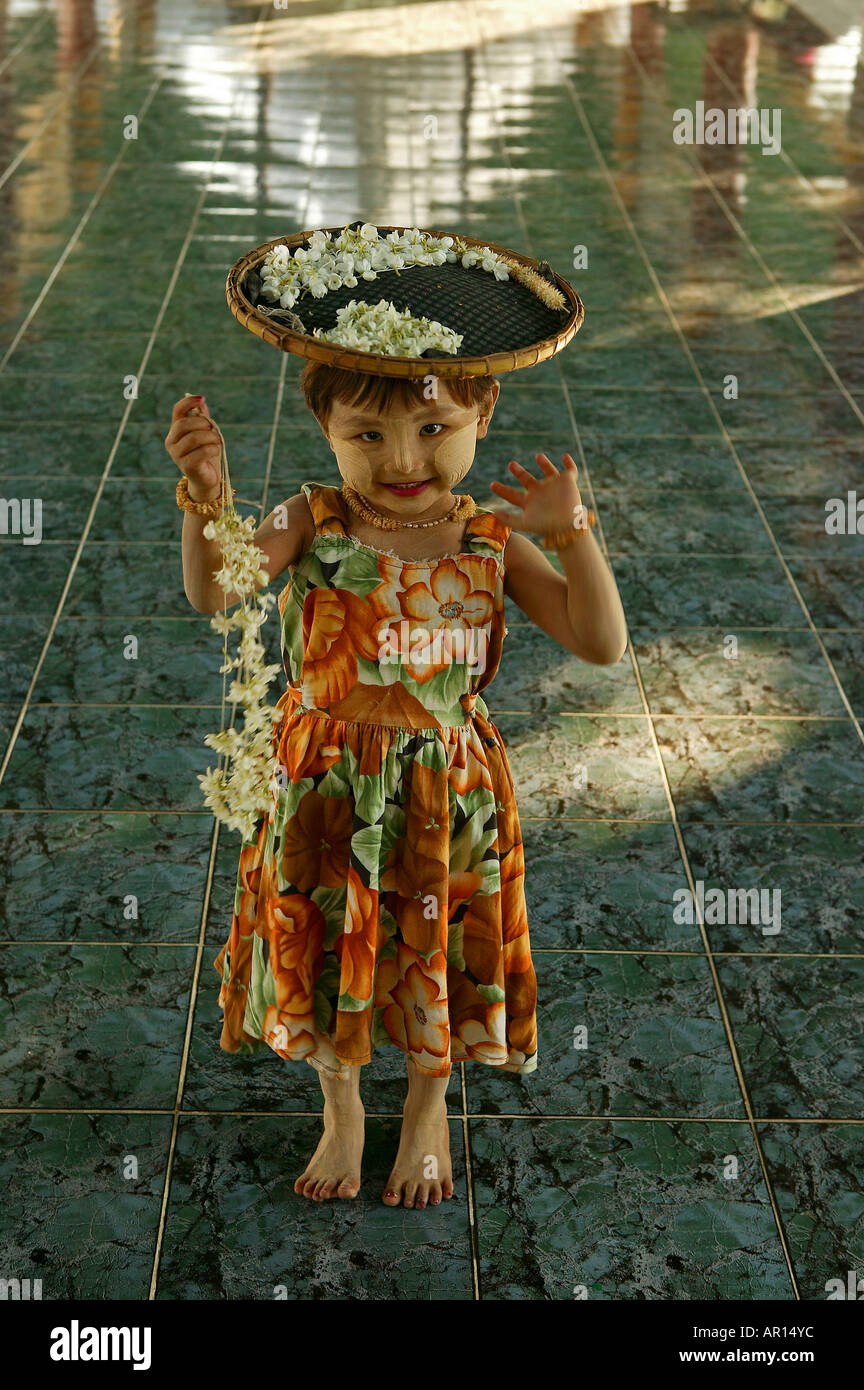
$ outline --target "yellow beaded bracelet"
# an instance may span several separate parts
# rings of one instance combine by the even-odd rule
[[[176,498],[178,506],[185,511],[205,516],[215,520],[221,515],[225,504],[225,492],[221,488],[219,495],[212,499],[204,501],[196,501],[189,496],[188,489],[188,480],[185,475],[179,479],[176,489]],[[237,490],[231,487],[230,492],[232,501]]]
[[[591,529],[597,524],[596,513],[590,508],[584,513],[585,519],[584,523],[578,525],[574,522],[573,526],[564,530],[544,534],[542,542],[543,548],[559,550],[574,543],[580,534],[589,534]]]

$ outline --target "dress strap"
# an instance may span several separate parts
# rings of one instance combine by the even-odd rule
[[[301,484],[301,490],[306,497],[314,519],[316,534],[329,534],[346,535],[350,534],[347,506],[338,488],[308,482]]]
[[[512,528],[500,520],[488,509],[479,507],[466,524],[464,536],[464,547],[473,553],[490,556],[499,560]]]

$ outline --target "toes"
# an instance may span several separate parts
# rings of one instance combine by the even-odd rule
[[[304,1174],[294,1183],[294,1192],[316,1201],[328,1200],[337,1195],[342,1198],[352,1198],[357,1196],[359,1189],[359,1184],[356,1179],[347,1176],[337,1183],[336,1179],[314,1178],[308,1178]]]
[[[433,1181],[428,1184],[406,1181],[401,1183],[392,1181],[386,1186],[382,1199],[387,1205],[394,1206],[403,1203],[406,1208],[423,1209],[428,1205],[439,1205],[442,1200],[451,1198],[454,1190],[452,1181],[444,1178],[441,1182]]]

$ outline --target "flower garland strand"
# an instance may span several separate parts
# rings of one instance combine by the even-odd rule
[[[267,686],[281,669],[280,664],[262,665],[265,649],[258,636],[269,609],[276,601],[274,594],[256,592],[256,583],[268,584],[270,576],[261,564],[265,553],[251,540],[257,525],[254,515],[241,519],[231,500],[217,520],[209,520],[202,534],[218,542],[224,564],[213,576],[226,595],[232,590],[242,599],[236,613],[228,616],[227,601],[209,625],[223,635],[222,689],[219,733],[206,735],[203,742],[221,754],[218,767],[198,776],[206,804],[220,823],[240,831],[244,840],[252,840],[259,817],[272,808],[272,794],[278,763],[273,747],[274,729],[284,712],[266,703]],[[212,422],[220,437],[223,496],[232,497],[225,442],[221,430]],[[232,702],[231,727],[226,727],[226,673],[235,669],[239,672],[227,694]],[[241,632],[237,657],[229,660],[228,631],[235,628]],[[244,723],[241,732],[232,726],[238,703],[244,708]]]

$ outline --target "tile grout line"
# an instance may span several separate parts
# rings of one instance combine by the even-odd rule
[[[680,341],[718,425],[722,438],[734,461],[788,582],[806,620],[809,630],[814,637],[859,739],[864,746],[864,733],[809,610],[792,574],[766,515],[723,419],[718,410],[692,352],[689,341],[683,331],[637,230],[631,219],[585,114],[582,102],[566,75],[563,80],[579,117],[594,146],[596,158],[601,161],[608,181],[630,233],[640,253],[662,307]],[[827,361],[806,326],[795,316],[798,323],[826,365]],[[729,214],[736,232],[745,235],[736,220]],[[848,392],[837,377],[841,391],[848,397]],[[765,273],[770,276],[771,272],[765,266]],[[708,179],[712,193],[715,189]]]
[[[68,807],[54,808],[32,807],[0,807],[0,815],[60,815],[97,816],[101,815],[124,816],[200,816],[206,813],[203,809],[130,809],[109,807]],[[776,828],[813,828],[827,830],[864,828],[864,821],[760,820],[745,821],[728,819],[712,820],[687,816],[684,822],[690,828],[711,826],[726,829],[749,827]],[[670,816],[641,817],[615,816],[542,816],[520,813],[520,822],[553,825],[576,825],[625,824],[666,826],[672,824]]]
[[[710,711],[671,711],[659,710],[654,717],[660,719],[707,721],[711,720],[743,722],[759,720],[764,723],[833,723],[849,724],[850,720],[846,714],[780,714],[773,712],[746,711],[727,714]],[[221,705],[192,702],[145,702],[131,701],[114,703],[89,701],[30,701],[28,709],[62,709],[70,711],[103,709],[114,710],[190,710],[211,711],[220,709]],[[634,720],[643,721],[646,716],[642,710],[588,709],[578,710],[527,710],[515,708],[496,709],[496,718],[520,717],[540,713],[559,719]],[[18,706],[18,701],[9,703],[10,709]],[[0,701],[0,714],[6,706]]]
[[[0,189],[2,189],[28,155],[32,147],[36,145],[59,111],[68,104],[84,73],[100,52],[101,38],[97,36],[90,51],[66,83],[66,88],[58,97],[38,128],[0,174]]]
[[[3,780],[29,706],[32,694],[52,640],[107,480],[134,403],[134,397],[127,401],[87,516],[47,633],[20,710],[9,739],[0,767],[0,785]],[[188,232],[176,259],[174,268],[135,375],[140,382],[181,269],[190,240]],[[200,191],[190,225],[195,226],[212,180],[212,173]],[[225,141],[224,133],[210,162],[211,168],[217,163]],[[232,115],[227,118],[224,130],[229,127],[242,87],[235,96]]]
[[[864,413],[824,352],[820,344],[787,296],[784,289],[757,247],[734,214],[712,178],[704,170],[696,157],[688,153],[683,146],[678,146],[681,152],[697,176],[705,186],[783,304],[785,308],[834,382],[843,398],[863,427]],[[629,60],[636,69],[649,98],[660,110],[664,109],[655,84],[650,81],[641,62],[630,46],[627,51]],[[713,407],[713,400],[694,362],[701,383]],[[651,273],[657,288],[660,284],[651,265]],[[565,76],[564,80],[574,97],[572,85]],[[667,300],[664,292],[660,297],[665,308]],[[675,317],[670,305],[666,312]],[[619,191],[612,181],[616,196]]]
[[[482,1301],[480,1279],[480,1251],[474,1188],[470,1128],[468,1120],[468,1084],[464,1059],[458,1062],[461,1105],[461,1115],[457,1117],[461,1125],[465,1170],[465,1177],[468,1211],[468,1241],[471,1264],[472,1290],[472,1301]],[[415,172],[410,135],[410,123],[406,122],[405,130],[406,138],[405,166],[409,173],[412,226],[418,226]],[[403,16],[403,23],[407,23],[407,11]]]
[[[602,384],[589,381],[568,379],[568,388],[578,398],[580,394],[603,400],[606,396],[627,395],[667,398],[670,393],[658,384],[639,384],[617,385],[606,381]],[[783,401],[787,399],[816,401],[833,399],[837,395],[836,388],[789,385],[783,388],[763,387],[751,394],[753,398]],[[95,378],[114,379],[110,370],[80,369],[76,371],[53,370],[47,367],[32,370],[27,368],[12,369],[12,375],[18,372],[23,379],[36,380],[43,378],[50,382],[84,383]],[[550,382],[536,382],[516,390],[558,393],[558,386]],[[28,425],[27,416],[23,414],[0,417],[0,423],[7,425]],[[604,313],[619,314],[629,312],[626,303],[599,305]],[[697,397],[701,392],[699,385],[676,385],[674,390],[687,396]],[[247,373],[229,373],[230,381],[247,381],[260,385],[261,378]],[[69,422],[99,424],[98,416],[84,415],[65,417]],[[617,349],[611,345],[604,347],[594,345],[591,351],[615,354]],[[496,433],[495,439],[505,434],[521,432],[518,426],[508,429],[502,426]],[[68,474],[50,474],[40,471],[39,477],[69,478]],[[55,335],[58,339],[75,336],[58,328]],[[161,481],[152,474],[138,480],[147,483]],[[850,393],[856,396],[864,396],[864,386]],[[260,426],[258,420],[232,422]],[[172,375],[167,372],[151,373],[151,378]],[[721,389],[713,388],[720,399],[724,399]],[[207,265],[198,268],[203,270],[218,269]],[[129,332],[121,336],[137,337],[134,332]],[[751,354],[759,356],[759,350],[750,349]],[[309,427],[298,423],[298,431]],[[47,267],[50,274],[53,263]],[[161,85],[162,78],[154,86]]]
[[[201,965],[205,942],[210,891],[215,868],[220,826],[215,821],[212,828],[208,865],[201,906],[201,916],[190,985],[187,1015],[174,1104],[172,1111],[172,1123],[163,1179],[162,1195],[153,1253],[148,1301],[155,1300],[159,1269],[166,1225],[174,1158],[179,1127],[180,1106],[184,1089]],[[136,378],[140,381],[173,291],[193,233],[213,179],[213,171],[220,159],[241,98],[247,89],[241,79],[235,89],[230,112],[222,128],[219,139],[210,161],[210,171],[199,195],[154,325],[149,336]],[[100,496],[132,406],[131,398],[125,410],[93,503],[75,559],[79,557]],[[71,582],[71,571],[61,598],[61,605]],[[31,683],[31,690],[41,666],[41,659]],[[0,769],[0,781],[5,769],[5,763]],[[48,640],[56,625],[56,615]]]
[[[86,947],[125,949],[129,948],[174,949],[197,950],[197,940],[181,940],[145,939],[131,940],[36,938],[0,938],[0,947],[18,947],[49,946],[71,949]],[[657,948],[647,947],[532,946],[532,953],[593,956],[600,955],[646,957],[684,957],[703,958],[705,951],[682,947]],[[864,951],[798,951],[714,950],[714,956],[732,959],[748,959],[772,961],[789,959],[864,960]],[[216,943],[211,943],[212,949],[216,950]]]
[[[214,824],[207,878],[204,885],[200,926],[191,984],[186,1026],[173,1113],[173,1121],[164,1177],[163,1196],[156,1238],[148,1299],[155,1300],[162,1252],[180,1116],[186,1112],[180,1108],[185,1087],[203,953],[207,944],[207,924],[210,908],[210,898],[221,826],[217,820]],[[283,354],[277,386],[273,420],[271,425],[260,513],[260,518],[264,516],[287,371],[287,355]],[[258,43],[266,25],[265,20],[271,8],[267,3],[254,24],[253,45]],[[233,122],[238,92],[212,164],[217,164]],[[193,218],[184,246],[188,245],[200,212],[200,204]],[[212,175],[204,191],[205,195],[212,179]],[[320,130],[320,117],[315,138]]]
[[[207,945],[207,927],[221,826],[217,820],[213,828],[207,875],[203,887],[200,925],[197,943],[184,943],[195,948],[186,1024],[173,1113],[174,1118],[166,1163],[162,1203],[156,1238],[148,1299],[155,1300],[167,1215],[167,1210],[180,1115],[190,1113],[183,1110],[181,1104],[185,1087],[203,955]],[[276,438],[276,423],[281,409],[284,381],[284,362],[283,372],[280,378],[268,451],[267,464],[262,499],[266,499]],[[220,153],[225,143],[224,137],[217,148]],[[266,504],[266,500],[261,501],[261,515]],[[233,120],[233,110],[228,123],[228,130]]]
[[[678,815],[641,674],[639,663],[630,641],[628,632],[628,650],[647,719],[682,863],[696,910],[697,922],[733,1064],[791,1284],[795,1300],[800,1300],[800,1292],[770,1174],[763,1150],[719,975],[696,892],[694,878]],[[704,391],[704,381],[662,290],[658,277],[630,217],[581,102],[566,74],[563,81],[591,146],[595,159],[611,190],[625,224],[637,247],[663,305],[685,347],[690,362]],[[574,417],[574,428],[589,489],[593,500],[593,489]],[[728,434],[707,390],[710,405],[726,438]],[[598,518],[598,537],[605,551],[605,538]],[[569,405],[571,400],[564,384],[565,395]],[[851,708],[841,688],[847,709]]]
[[[4,776],[28,708],[31,695],[52,639],[115,455],[133,404],[131,397],[127,403],[119,425],[69,571],[19,715],[12,732],[0,770],[0,783]],[[213,177],[212,170],[218,161],[240,99],[247,89],[241,80],[233,98],[231,112],[224,125],[221,137],[211,160],[211,173],[200,191],[190,226],[178,255],[154,325],[150,333],[136,376],[140,382],[191,240],[191,231],[198,219]],[[203,911],[191,988],[178,1101],[175,1105],[160,1213],[149,1298],[155,1297],[155,1284],[170,1187],[171,1160],[176,1142],[180,1096],[189,1044],[189,1034],[197,993],[197,982],[204,945],[203,937],[206,925],[206,907]],[[58,272],[125,152],[125,147],[114,161],[54,271]],[[54,277],[50,277],[2,362],[1,370],[38,308]],[[217,823],[212,835],[205,896],[212,880],[219,828]],[[150,102],[159,86],[159,81],[150,90],[142,112]]]
[[[844,219],[829,208],[824,208],[824,200],[819,191],[805,175],[783,146],[781,141],[780,156],[781,160],[800,183],[804,186],[821,213],[830,218],[860,253],[864,253],[864,244]],[[743,99],[744,93],[731,79],[725,71],[717,62],[710,49],[706,48],[704,56],[710,66],[737,101],[739,92]]]
[[[576,1112],[572,1114],[549,1113],[487,1112],[480,1111],[467,1113],[467,1119],[571,1122],[616,1123],[631,1121],[642,1124],[711,1124],[750,1125],[750,1120],[746,1116],[688,1115],[660,1115],[649,1113],[611,1113],[604,1115]],[[172,1116],[175,1110],[166,1108],[137,1108],[0,1106],[0,1115],[109,1115]],[[234,1117],[292,1118],[321,1118],[322,1110],[209,1110],[190,1108],[178,1112],[184,1117],[191,1116],[209,1118]],[[754,1123],[761,1124],[831,1125],[836,1124],[864,1126],[864,1116],[804,1116],[771,1115],[754,1117]],[[403,1111],[369,1111],[365,1114],[371,1118],[403,1119]],[[457,1111],[447,1111],[447,1121],[462,1124],[463,1116]]]
[[[677,811],[636,656],[631,643],[628,624],[627,647],[642,703],[679,852],[696,911],[698,926],[738,1084],[780,1241],[795,1299],[801,1298],[780,1215],[763,1151],[721,984],[713,957],[695,887],[695,882],[677,815]],[[597,515],[597,538],[604,552],[607,548],[599,509],[596,504],[584,450],[559,360],[558,368],[566,403],[570,412],[573,432],[590,499]],[[599,167],[612,187],[619,208],[632,235],[632,224],[612,179],[593,131],[566,75],[563,80],[573,100]],[[484,65],[484,76],[487,87],[493,95],[497,135],[510,176],[517,216],[521,226],[525,246],[530,252],[531,242],[524,216],[521,195],[516,187],[506,141],[501,133],[497,102]],[[644,260],[645,254],[638,242]]]
[[[631,550],[608,550],[609,555],[619,561],[648,560],[670,560],[713,561],[717,560],[756,561],[773,559],[771,550],[753,551],[661,551],[635,548]],[[87,542],[92,550],[122,546],[124,550],[140,549],[152,552],[161,548],[167,551],[172,547],[168,538],[164,540],[94,540]],[[813,549],[799,549],[787,547],[786,553],[792,558],[821,559],[832,559],[831,555],[814,553]],[[40,541],[41,548],[77,544],[73,539],[54,538]],[[10,551],[22,549],[17,540],[0,541],[0,555],[5,547]],[[864,550],[859,547],[856,553],[841,558],[857,560],[864,560]],[[7,620],[15,616],[10,613],[0,616]],[[637,628],[645,623],[636,623]]]
[[[7,68],[21,52],[31,44],[48,21],[50,12],[46,10],[41,16],[36,24],[32,26],[25,35],[0,64],[0,76],[4,73]]]
[[[159,623],[197,622],[203,627],[206,615],[162,615],[154,618],[144,614],[122,614],[106,616],[78,612],[64,617],[65,622],[112,623],[126,623],[132,621],[149,621]],[[660,638],[675,633],[724,632],[726,624],[678,624],[673,627],[659,627],[646,623],[635,623],[633,631],[651,638]],[[771,633],[798,633],[811,631],[806,625],[792,625],[748,626],[736,624],[738,632]],[[824,627],[819,630],[830,635],[842,633],[864,634],[864,627]],[[509,619],[508,629],[524,629],[529,632],[536,626],[523,617],[520,619]],[[20,626],[20,614],[0,614],[0,623],[14,623]],[[13,704],[17,705],[18,701],[0,700],[0,708]],[[42,615],[31,615],[34,621],[42,619]],[[37,701],[33,704],[56,703]]]
[[[0,362],[1,375],[44,300],[76,244],[83,230],[128,151],[132,142],[121,138],[121,148],[108,168],[65,246],[59,258],[54,265],[40,291],[18,328]],[[136,117],[138,121],[142,120],[164,79],[159,78],[152,84]]]
[[[149,1298],[154,1299],[170,1186],[171,1168],[178,1127],[179,1103],[185,1078],[191,1026],[197,994],[197,984],[203,950],[209,890],[214,868],[219,827],[217,822],[213,831],[201,925],[191,988],[185,1040],[166,1169]],[[51,641],[109,473],[133,404],[130,397],[122,416],[63,589],[0,769],[0,783],[5,774],[36,682]],[[248,88],[241,76],[234,94],[230,113],[224,124],[218,144],[210,161],[210,173],[199,194],[191,220],[136,374],[139,381],[142,377],[191,240],[192,233],[213,180],[213,170],[220,157],[242,96],[247,94]],[[255,23],[255,40],[264,21],[264,11]],[[112,175],[124,150],[109,170]],[[148,103],[159,84],[148,95]]]

